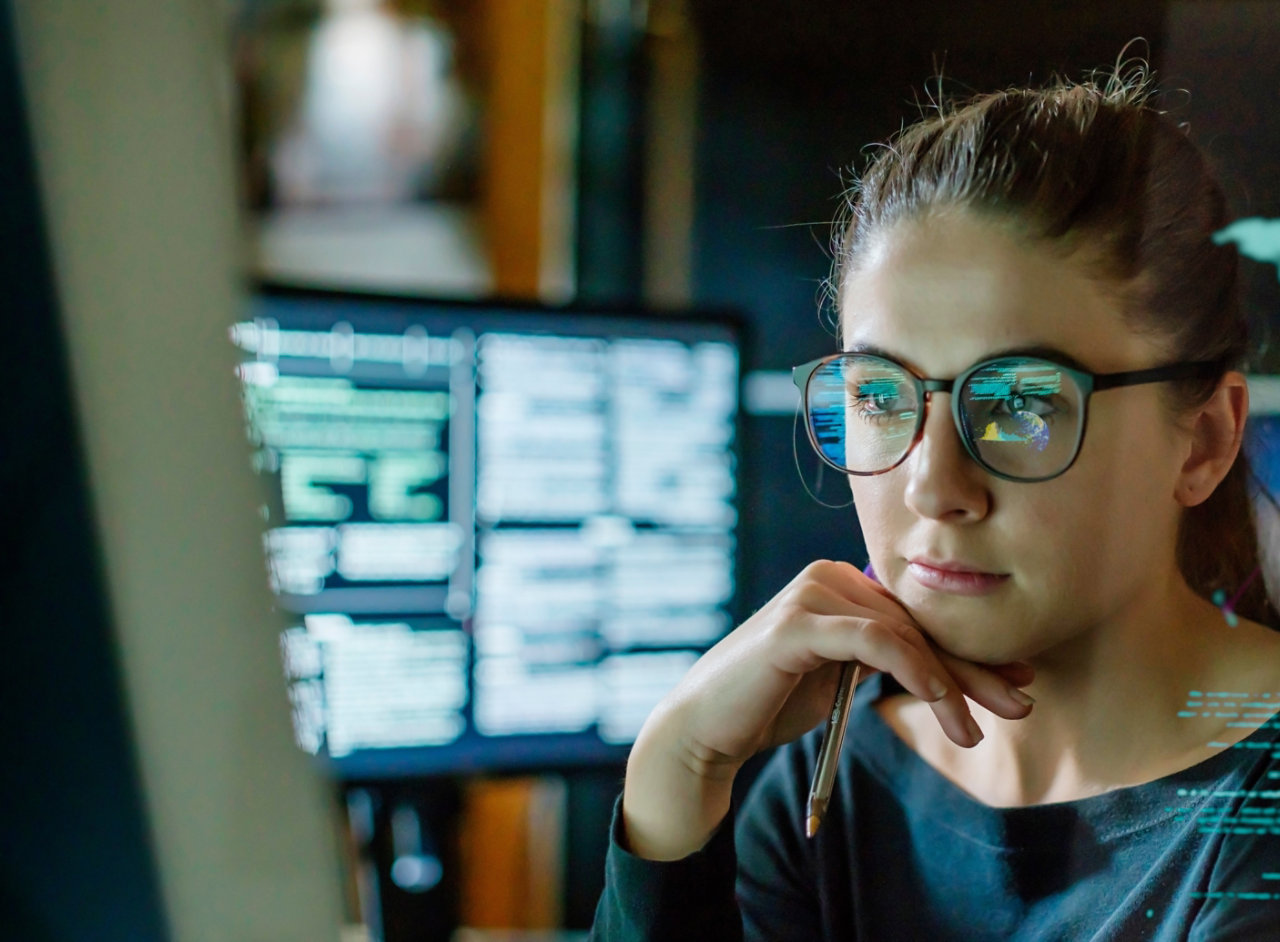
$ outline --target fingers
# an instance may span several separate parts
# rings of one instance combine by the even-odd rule
[[[1022,719],[1031,712],[1035,700],[1018,688],[1026,685],[1010,683],[1006,678],[1008,674],[943,653],[939,656],[946,664],[952,675],[957,679],[964,694],[997,715],[1007,719]]]
[[[824,661],[859,661],[870,670],[883,671],[892,675],[911,693],[923,700],[936,701],[959,687],[927,645],[913,643],[911,636],[914,630],[910,626],[890,622],[873,613],[865,617],[842,615],[817,616],[813,623],[815,630],[796,637],[794,642],[800,649],[797,654],[815,656]]]
[[[828,616],[821,632],[809,641],[810,650],[824,659],[843,661],[858,659],[868,668],[890,674],[911,694],[928,703],[946,736],[961,747],[972,747],[982,740],[983,734],[971,712],[966,695],[1006,718],[1020,718],[1030,713],[1030,706],[1017,698],[1025,696],[1001,677],[985,667],[939,653],[914,626],[871,618]]]
[[[1033,666],[1025,662],[1012,662],[1007,664],[995,665],[987,665],[986,669],[995,672],[1015,687],[1024,687],[1030,685],[1035,680],[1035,670]]]
[[[943,654],[916,628],[912,627],[904,637],[912,646],[920,650],[927,661],[937,664],[937,669],[948,678],[946,696],[928,701],[931,709],[944,732],[953,742],[962,747],[972,747],[982,740],[983,734],[972,714],[965,696],[967,681],[956,667],[971,666],[980,671],[977,666]]]
[[[838,661],[859,660],[869,669],[890,673],[908,692],[928,703],[949,739],[963,747],[974,746],[984,737],[971,712],[966,696],[999,716],[1014,720],[1029,715],[1034,701],[1019,689],[1034,680],[1034,669],[1028,664],[982,665],[956,657],[936,647],[889,592],[849,563],[820,561],[807,566],[795,583],[798,600],[818,630],[801,632],[793,638],[802,649],[796,656]],[[797,672],[806,672],[819,666],[814,661],[798,667]]]
[[[903,640],[917,650],[932,673],[946,679],[947,693],[943,698],[920,697],[927,701],[948,738],[962,747],[970,747],[982,740],[983,733],[972,715],[967,697],[980,704],[999,716],[1009,719],[1022,719],[1031,712],[1034,701],[1018,688],[1034,680],[1034,669],[1028,664],[1017,662],[996,667],[979,664],[956,657],[938,648],[915,626],[896,625],[896,629]],[[917,691],[908,687],[911,692],[919,696]]]

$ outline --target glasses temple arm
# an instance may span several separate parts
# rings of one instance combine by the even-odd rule
[[[1220,361],[1198,361],[1181,363],[1141,370],[1099,374],[1092,374],[1093,390],[1098,391],[1112,388],[1158,382],[1198,378],[1209,378],[1220,373],[1226,366]]]

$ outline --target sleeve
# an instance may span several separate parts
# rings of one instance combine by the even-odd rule
[[[1253,834],[1234,834],[1225,844],[1213,871],[1203,904],[1188,935],[1189,942],[1271,942],[1280,937],[1280,821],[1271,818],[1264,827],[1251,828]],[[1275,805],[1266,810],[1274,812]]]
[[[688,857],[672,862],[647,861],[629,854],[622,839],[621,798],[616,801],[606,862],[605,887],[597,908],[591,942],[640,942],[644,940],[716,942],[808,942],[823,937],[824,911],[813,859],[817,845],[846,839],[841,813],[829,814],[822,835],[810,842],[803,834],[803,814],[817,739],[807,737],[776,751],[752,785],[740,811],[735,806],[704,848]]]
[[[677,861],[649,861],[627,852],[622,839],[621,796],[615,804],[606,861],[605,885],[597,908],[590,938],[594,942],[742,942],[742,924],[734,893],[736,858],[734,835],[735,814],[732,810],[703,849]]]
[[[816,741],[810,736],[777,750],[761,773],[744,802],[737,827],[738,869],[737,893],[742,913],[745,939],[772,942],[809,942],[824,937],[824,910],[814,858],[817,846],[844,839],[840,813],[829,813],[818,836],[811,840],[803,834],[803,820]]]
[[[1280,735],[1269,743],[1270,754],[1228,796],[1233,800],[1228,817],[1225,813],[1220,822],[1229,827],[1210,873],[1201,908],[1193,921],[1187,942],[1267,942],[1280,938],[1280,789],[1276,784],[1280,777]]]

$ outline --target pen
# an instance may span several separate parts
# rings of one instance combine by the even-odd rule
[[[861,666],[858,661],[843,663],[835,696],[820,746],[813,779],[807,803],[805,827],[806,836],[810,838],[816,835],[827,807],[833,788],[837,764],[847,725],[853,693],[857,683]]]

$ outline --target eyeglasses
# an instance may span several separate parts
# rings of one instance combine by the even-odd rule
[[[950,392],[952,415],[967,453],[983,469],[1001,479],[1025,482],[1047,481],[1067,471],[1078,455],[1086,426],[1090,394],[1117,387],[1212,376],[1223,369],[1218,362],[1187,362],[1134,371],[1094,374],[1035,356],[1004,356],[979,362],[954,379],[921,378],[902,364],[882,356],[862,353],[839,353],[793,368],[793,382],[801,392],[809,440],[823,461],[845,474],[876,475],[898,467],[921,438],[931,392]]]

